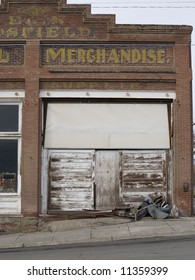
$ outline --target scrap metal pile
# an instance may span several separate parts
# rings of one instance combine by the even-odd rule
[[[166,201],[164,196],[163,194],[158,192],[159,193],[154,193],[145,197],[143,202],[141,203],[139,207],[135,208],[136,207],[130,207],[123,209],[123,212],[121,211],[116,212],[118,213],[117,215],[133,218],[136,220],[139,220],[146,216],[150,216],[155,219],[163,219],[169,217],[177,217],[179,216],[179,212],[176,206],[171,207]]]

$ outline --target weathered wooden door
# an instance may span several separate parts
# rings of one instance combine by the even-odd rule
[[[103,150],[101,151],[96,151],[95,162],[95,189],[96,187],[95,196],[95,205],[96,209],[114,209],[118,200],[119,180],[119,151],[115,151]]]

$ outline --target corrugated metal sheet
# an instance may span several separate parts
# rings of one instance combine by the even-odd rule
[[[166,195],[167,184],[166,179],[167,178],[166,171],[166,151],[121,151],[121,183],[119,195],[121,204],[128,205],[132,203],[141,202],[143,201],[144,197],[148,194],[160,191]]]
[[[50,157],[49,168],[49,210],[57,210],[64,211],[77,210],[81,210],[85,208],[89,209],[93,209],[94,205],[94,151],[74,151],[66,152],[62,151],[60,152],[52,152]]]

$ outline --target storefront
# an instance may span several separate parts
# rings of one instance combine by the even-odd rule
[[[2,2],[0,10],[0,183],[0,214],[4,215],[35,216],[78,211],[108,210],[131,205],[139,205],[147,194],[162,192],[171,205],[176,205],[183,214],[192,215],[192,78],[190,45],[192,28],[188,26],[134,25],[116,25],[113,15],[92,15],[89,5],[69,5],[64,1],[37,0],[32,3],[24,0],[8,0]]]
[[[43,189],[45,200],[44,212],[50,211],[57,211],[105,209],[112,209],[133,203],[140,203],[148,193],[159,191],[168,196],[168,155],[170,155],[170,123],[172,102],[175,98],[175,92],[154,92],[152,101],[150,97],[151,92],[141,91],[102,91],[98,90],[86,91],[81,90],[75,91],[41,91],[45,110],[43,137],[43,152],[44,156],[43,163],[44,168],[43,177]],[[58,100],[57,96],[60,96],[61,101]],[[153,100],[155,95],[158,100]]]

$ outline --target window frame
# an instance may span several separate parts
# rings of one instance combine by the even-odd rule
[[[22,104],[21,100],[14,100],[0,99],[0,105],[17,105],[18,107],[18,131],[8,132],[4,132],[0,131],[0,140],[17,140],[17,188],[16,192],[0,192],[0,197],[5,196],[20,196],[21,192],[21,174],[20,170],[21,160],[21,145],[22,139],[21,141],[22,133]]]

